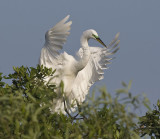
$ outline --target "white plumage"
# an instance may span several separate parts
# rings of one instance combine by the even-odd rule
[[[67,36],[69,35],[70,27],[72,23],[71,21],[67,22],[69,15],[63,19],[52,28],[46,32],[45,38],[45,42],[44,46],[41,51],[40,60],[39,64],[45,66],[54,70],[57,69],[53,77],[47,77],[45,81],[50,83],[59,86],[62,80],[64,84],[64,91],[66,106],[69,111],[74,111],[76,107],[75,99],[80,105],[84,101],[87,94],[92,84],[99,80],[103,79],[104,75],[104,69],[107,69],[107,65],[111,59],[107,57],[117,52],[116,51],[120,48],[116,46],[118,46],[119,42],[118,38],[119,34],[118,32],[114,39],[107,47],[98,36],[97,32],[92,29],[83,32],[81,39],[81,47],[78,52],[79,60],[76,60],[73,56],[69,55],[65,52],[60,54],[59,52],[63,47],[63,45],[66,41]],[[56,112],[60,112],[65,113],[64,106],[64,101],[62,97],[53,99],[53,106],[50,108],[52,113]],[[101,43],[104,47],[103,48],[99,47],[91,47],[87,44],[89,39],[94,39]],[[56,90],[58,95],[61,96],[60,91]],[[71,104],[75,106],[71,108]]]

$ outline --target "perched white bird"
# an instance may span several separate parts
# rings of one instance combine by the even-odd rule
[[[119,34],[118,32],[114,39],[107,47],[101,40],[95,30],[91,29],[84,31],[80,39],[81,47],[78,52],[79,60],[77,60],[72,56],[66,53],[59,53],[59,50],[63,49],[62,45],[66,42],[66,39],[69,34],[70,28],[72,21],[67,22],[69,15],[58,23],[45,34],[45,42],[44,46],[41,51],[40,59],[39,64],[44,66],[48,68],[56,69],[55,75],[52,77],[47,77],[46,80],[51,84],[56,84],[58,87],[62,80],[64,84],[64,91],[66,106],[69,111],[74,111],[76,106],[75,99],[80,105],[84,101],[87,94],[92,84],[99,80],[103,79],[104,72],[102,70],[107,69],[107,65],[111,59],[107,57],[113,54],[120,48],[116,46],[118,46],[119,42],[118,38]],[[60,112],[65,113],[64,105],[64,101],[61,97],[53,100],[53,107],[50,108],[52,113],[56,112]],[[89,39],[93,39],[98,41],[104,46],[103,48],[99,47],[90,47],[88,44]],[[58,89],[56,94],[61,95]],[[71,108],[71,104],[74,105],[74,108]]]

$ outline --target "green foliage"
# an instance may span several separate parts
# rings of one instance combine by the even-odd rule
[[[46,76],[54,76],[54,71],[38,65],[37,68],[28,68],[23,66],[19,68],[17,67],[13,67],[15,73],[3,77],[0,72],[0,138],[5,139],[20,139],[59,139],[64,138],[68,139],[77,138],[81,139],[82,138],[86,139],[90,138],[95,139],[99,138],[114,139],[125,139],[123,138],[132,139],[139,139],[139,134],[141,135],[145,133],[150,134],[146,130],[142,130],[142,128],[137,127],[136,123],[138,119],[134,111],[138,108],[142,101],[147,107],[148,105],[145,99],[140,100],[140,96],[132,96],[132,93],[130,91],[131,85],[131,81],[128,85],[122,82],[124,88],[117,90],[113,97],[108,93],[104,87],[99,89],[99,96],[95,98],[95,92],[92,93],[92,96],[87,99],[83,104],[79,105],[77,101],[78,106],[77,111],[71,114],[66,110],[67,114],[66,115],[54,113],[55,114],[51,114],[49,108],[52,104],[51,101],[57,97],[55,90],[57,87],[54,85],[44,84],[44,80]],[[2,79],[8,79],[13,81],[11,85],[6,84]],[[145,118],[140,118],[140,127],[144,125],[144,119],[148,116],[144,116]],[[59,87],[62,92],[64,85],[62,81]],[[159,113],[154,113],[156,118]],[[155,128],[155,134],[159,129]],[[145,129],[147,126],[145,124]],[[158,106],[159,109],[159,103]]]
[[[56,97],[56,93],[54,93],[54,90],[55,86],[44,85],[44,81],[43,80],[45,76],[53,75],[55,73],[50,69],[44,68],[39,66],[38,65],[36,69],[34,68],[26,68],[22,66],[23,67],[17,68],[13,67],[14,71],[16,71],[12,74],[9,74],[8,77],[3,77],[6,79],[12,79],[12,85],[5,84],[4,82],[0,82],[1,86],[0,91],[0,125],[0,138],[34,138],[38,136],[40,132],[41,128],[48,128],[43,124],[44,120],[44,117],[39,117],[43,112],[47,111],[45,116],[45,114],[42,115],[47,117],[47,112],[48,114],[50,113],[48,107],[49,107],[49,103],[52,99],[52,98]],[[40,107],[43,103],[45,103],[46,104]],[[1,77],[0,79],[2,79],[2,75]],[[46,94],[47,91],[47,96]],[[47,103],[44,102],[49,102]]]
[[[138,129],[142,137],[146,135],[149,135],[152,139],[157,138],[155,139],[160,139],[160,102],[158,99],[157,104],[158,105],[153,107],[155,108],[151,111],[146,113],[146,115],[139,118],[139,127]]]

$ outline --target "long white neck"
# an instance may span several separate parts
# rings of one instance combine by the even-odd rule
[[[89,60],[91,53],[90,54],[90,49],[88,43],[89,38],[85,35],[82,35],[81,39],[80,40],[81,46],[83,51],[83,55],[82,58],[78,61],[77,68],[79,71],[83,69],[87,64]]]

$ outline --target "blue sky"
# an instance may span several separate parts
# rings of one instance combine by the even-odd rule
[[[117,32],[120,32],[120,51],[116,54],[116,58],[105,73],[105,78],[101,81],[95,84],[96,86],[107,85],[108,92],[112,92],[117,89],[122,87],[121,84],[121,80],[127,83],[132,79],[132,87],[131,91],[135,94],[145,92],[151,101],[151,104],[155,103],[160,96],[160,53],[160,1],[156,0],[116,0],[112,1],[106,0],[97,1],[91,0],[86,1],[82,0],[81,1],[69,0],[68,1],[62,0],[33,0],[29,0],[25,1],[21,0],[16,0],[12,1],[6,0],[1,0],[0,5],[0,72],[3,72],[5,75],[13,71],[12,66],[37,66],[41,49],[44,43],[44,36],[46,31],[67,15],[70,14],[70,19],[73,22],[70,35],[68,38],[67,42],[64,46],[64,50],[73,55],[78,51],[80,44],[80,37],[83,31],[91,28],[96,30],[103,41],[107,44],[110,42]],[[89,45],[100,46],[96,41],[91,40]]]

